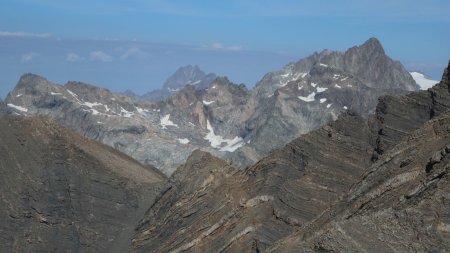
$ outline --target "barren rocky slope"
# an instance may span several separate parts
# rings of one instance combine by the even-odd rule
[[[166,177],[153,167],[145,167],[129,157],[109,147],[82,137],[60,126],[52,120],[41,118],[27,118],[12,116],[0,117],[0,217],[0,252],[125,252],[130,243],[132,231],[143,214],[166,184]]]
[[[387,94],[402,94],[418,88],[413,79],[400,63],[392,60],[387,56],[378,40],[372,38],[360,46],[351,48],[344,53],[324,51],[294,63],[286,65],[284,69],[267,74],[254,89],[249,90],[242,84],[234,84],[224,77],[217,78],[205,89],[198,89],[201,82],[181,88],[179,81],[187,76],[192,78],[209,76],[198,72],[195,67],[187,67],[182,69],[170,79],[172,84],[166,87],[181,89],[164,101],[156,103],[139,100],[111,92],[105,89],[78,82],[69,82],[64,85],[54,84],[41,77],[29,74],[22,76],[17,86],[8,96],[6,100],[10,113],[27,116],[36,115],[47,115],[85,136],[102,142],[128,154],[142,163],[153,165],[169,176],[197,148],[211,153],[232,163],[237,167],[243,168],[253,164],[269,153],[272,149],[279,148],[295,138],[321,126],[348,110],[355,111],[365,117],[374,112],[378,97]]]
[[[422,251],[445,252],[450,247],[449,234],[449,200],[450,88],[450,63],[440,83],[431,89],[398,97],[389,96],[381,98],[377,107],[376,115],[367,120],[351,112],[345,113],[336,121],[330,123],[295,140],[244,171],[236,169],[209,154],[198,151],[193,153],[186,164],[180,167],[170,179],[171,187],[163,193],[148,211],[138,227],[132,246],[131,252],[304,252],[400,252]]]

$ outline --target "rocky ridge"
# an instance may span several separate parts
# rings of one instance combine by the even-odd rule
[[[2,116],[0,120],[0,169],[2,176],[0,180],[0,213],[2,217],[0,224],[0,241],[2,252],[125,252],[129,246],[133,229],[159,193],[167,185],[165,176],[153,167],[143,166],[131,158],[107,146],[82,137],[62,127],[52,120],[45,118]]]
[[[209,154],[198,151],[192,154],[185,165],[181,166],[171,177],[171,188],[163,193],[148,211],[138,227],[131,248],[132,252],[366,252],[430,251],[445,252],[449,247],[449,214],[450,100],[450,61],[441,82],[429,90],[396,97],[390,96],[381,98],[374,116],[366,119],[352,112],[344,113],[336,120],[291,142],[283,148],[273,151],[270,155],[244,171],[236,169]]]
[[[402,94],[418,88],[415,82],[402,66],[385,55],[380,43],[375,39],[370,39],[361,46],[352,48],[344,53],[325,51],[288,65],[282,70],[267,74],[254,89],[249,90],[242,84],[234,84],[224,77],[217,78],[203,90],[194,85],[187,85],[165,100],[157,103],[134,99],[120,94],[115,94],[107,90],[77,82],[70,82],[63,86],[54,84],[36,75],[24,75],[6,100],[9,108],[14,114],[29,115],[41,114],[53,117],[64,125],[88,137],[102,142],[132,156],[143,164],[152,164],[169,175],[196,149],[202,149],[226,160],[236,166],[242,168],[253,164],[269,153],[272,149],[281,147],[293,139],[337,118],[341,114],[348,110],[356,112],[366,117],[374,112],[378,96],[389,94]],[[365,71],[355,65],[365,66],[371,70]],[[198,71],[187,71],[188,75]],[[386,86],[391,80],[394,85]],[[387,73],[385,78],[379,73]]]

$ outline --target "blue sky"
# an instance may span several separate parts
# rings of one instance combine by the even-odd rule
[[[32,72],[43,75],[54,81],[78,80],[97,84],[118,91],[130,88],[140,93],[160,87],[166,78],[180,66],[191,63],[197,64],[206,71],[229,76],[232,81],[251,86],[269,70],[277,69],[289,62],[323,49],[343,50],[362,43],[370,37],[378,37],[389,56],[400,61],[410,70],[420,70],[438,80],[450,56],[450,0],[436,0],[421,1],[413,0],[343,0],[339,1],[327,0],[306,1],[260,0],[193,1],[187,0],[146,1],[142,0],[13,0],[2,0],[0,11],[0,97],[4,97],[14,86],[21,73]]]

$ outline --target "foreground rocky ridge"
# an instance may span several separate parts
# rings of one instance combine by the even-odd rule
[[[138,227],[132,246],[131,252],[371,252],[399,252],[424,251],[445,252],[450,246],[449,170],[450,160],[450,62],[441,82],[431,89],[398,97],[383,97],[377,107],[376,115],[367,120],[351,112],[341,115],[337,121],[330,123],[295,140],[244,171],[236,169],[209,154],[198,151],[193,153],[186,164],[180,167],[171,178],[172,187],[163,193],[148,211]]]
[[[370,39],[361,46],[352,48],[344,53],[322,51],[296,63],[289,64],[282,70],[267,74],[254,89],[249,90],[242,84],[234,84],[224,77],[217,78],[204,89],[199,88],[200,83],[180,87],[185,77],[208,77],[203,72],[199,74],[195,67],[190,66],[182,69],[169,80],[166,88],[180,89],[164,101],[155,103],[113,93],[105,89],[78,82],[70,82],[64,85],[54,84],[41,77],[29,74],[22,76],[16,88],[8,95],[6,101],[9,113],[27,116],[36,115],[47,115],[85,136],[102,142],[132,156],[142,163],[154,165],[169,176],[194,150],[199,149],[210,152],[240,168],[244,168],[255,163],[274,149],[282,146],[297,137],[321,126],[349,110],[357,112],[365,117],[374,112],[378,97],[387,94],[403,94],[418,87],[407,71],[398,63],[386,56],[380,43],[375,39]]]
[[[62,127],[54,121],[44,118],[26,118],[11,116],[2,116],[0,120],[0,169],[1,173],[0,184],[0,243],[2,252],[125,252],[129,246],[132,232],[138,221],[154,200],[157,195],[166,185],[166,177],[153,167],[143,166],[131,158],[109,147],[82,137]]]

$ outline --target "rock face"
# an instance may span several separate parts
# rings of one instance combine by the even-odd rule
[[[129,157],[109,147],[82,137],[68,130],[51,120],[43,118],[27,118],[11,116],[0,117],[0,189],[0,243],[2,252],[125,252],[129,246],[133,229],[139,219],[150,206],[157,195],[166,184],[165,176],[153,167],[145,167]]]
[[[385,95],[401,95],[419,88],[410,75],[399,62],[393,60],[386,56],[383,48],[377,39],[371,38],[362,45],[353,47],[343,53],[324,50],[320,53],[316,53],[297,62],[286,65],[283,70],[267,73],[251,92],[250,104],[254,106],[254,111],[246,122],[250,143],[229,156],[236,164],[243,165],[253,164],[273,149],[278,148],[297,137],[321,126],[330,120],[334,120],[343,112],[350,110],[366,117],[374,112],[379,97]]]
[[[0,116],[1,116],[5,114],[6,114],[7,107],[5,103],[0,99]]]
[[[344,113],[336,120],[291,142],[245,170],[239,170],[208,154],[198,151],[193,153],[185,165],[179,167],[170,180],[171,185],[148,211],[138,227],[130,251],[135,252],[378,252],[446,252],[450,245],[450,193],[449,175],[450,153],[450,62],[440,84],[428,90],[397,97],[389,96],[381,98],[374,115],[367,120],[352,112]]]
[[[210,75],[206,75],[196,67],[190,66],[182,68],[166,82],[165,90],[180,89],[165,100],[157,103],[139,100],[80,82],[70,82],[62,86],[52,83],[41,77],[29,74],[22,76],[17,86],[6,99],[10,113],[25,115],[48,115],[85,136],[100,141],[125,153],[145,164],[152,164],[169,176],[196,149],[210,152],[240,168],[252,165],[268,154],[272,150],[281,147],[297,137],[321,126],[349,110],[365,117],[374,113],[379,96],[401,94],[417,89],[415,82],[402,66],[385,55],[380,43],[374,38],[360,46],[351,48],[344,53],[324,51],[288,65],[282,70],[267,74],[253,89],[249,90],[242,84],[234,84],[224,77],[219,77],[209,82]],[[185,86],[188,81],[193,84]]]
[[[216,75],[212,73],[206,74],[196,65],[188,65],[178,69],[175,73],[166,80],[162,89],[153,91],[145,94],[141,97],[144,99],[157,102],[164,100],[178,91],[182,89],[187,85],[191,85],[195,86],[199,90],[207,88],[216,78]]]

